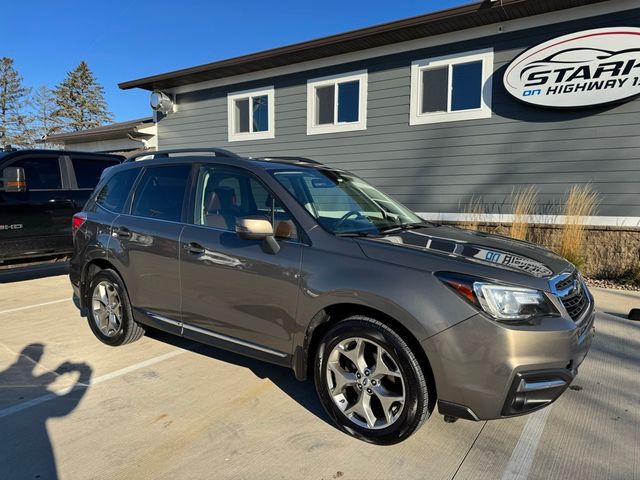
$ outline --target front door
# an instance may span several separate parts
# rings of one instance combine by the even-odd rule
[[[261,357],[265,356],[275,361],[290,353],[295,321],[301,258],[304,245],[299,241],[297,225],[265,186],[248,171],[232,167],[207,165],[200,168],[196,182],[196,197],[191,224],[184,227],[181,238],[181,286],[184,335]],[[265,250],[262,241],[239,239],[235,233],[235,218],[249,215],[263,215],[275,224],[276,237],[282,249],[274,255]]]
[[[20,167],[24,169],[27,188],[26,192],[0,192],[0,260],[70,252],[72,248],[71,219],[73,212],[69,186],[62,179],[59,158],[54,155],[40,155],[21,158],[1,166],[4,167]]]

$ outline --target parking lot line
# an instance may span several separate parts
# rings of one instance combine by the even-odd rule
[[[543,430],[553,406],[550,405],[543,409],[530,415],[525,425],[503,474],[502,480],[527,480]]]
[[[87,388],[127,374],[177,356],[186,352],[188,350],[174,350],[165,354],[158,356],[149,359],[100,376],[92,380],[87,384],[78,384],[72,389]],[[56,391],[48,394],[25,401],[0,410],[0,418],[6,417],[11,415],[60,397]],[[63,387],[60,391],[65,391]]]
[[[35,308],[60,303],[66,302],[71,300],[71,298],[63,298],[65,299],[60,299],[42,303],[31,305],[16,308],[0,311],[0,314],[12,313],[15,312]]]

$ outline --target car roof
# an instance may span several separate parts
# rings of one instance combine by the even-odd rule
[[[292,161],[273,158],[229,157],[222,157],[191,155],[166,158],[149,159],[132,162],[124,162],[122,166],[130,166],[145,167],[159,165],[173,165],[182,163],[189,164],[195,163],[210,164],[220,164],[243,167],[252,166],[264,170],[283,169],[281,168],[302,170],[309,169],[325,169],[336,170],[323,164],[299,161]]]
[[[184,149],[176,149],[142,152],[126,159],[124,165],[141,164],[145,166],[184,163],[211,163],[231,165],[236,165],[242,167],[252,166],[264,170],[271,170],[275,168],[287,168],[312,169],[329,168],[321,163],[308,158],[297,156],[281,156],[247,157],[240,156],[228,150],[217,148],[188,148]]]

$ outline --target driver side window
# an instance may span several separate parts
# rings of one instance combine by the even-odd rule
[[[50,157],[48,158],[28,158],[19,160],[12,163],[8,166],[15,167],[20,167],[24,169],[27,186],[28,190],[60,190],[62,187],[61,175],[59,165],[58,157]]]
[[[198,178],[194,217],[196,224],[234,232],[236,221],[240,217],[256,215],[265,216],[274,226],[274,234],[278,238],[297,241],[298,237],[296,224],[282,205],[258,179],[248,172],[216,166],[202,166]]]

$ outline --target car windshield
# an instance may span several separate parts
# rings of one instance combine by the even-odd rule
[[[413,228],[426,222],[405,207],[358,177],[346,173],[328,169],[272,170],[272,174],[318,222],[325,229],[337,235],[377,235],[389,233],[396,230]]]

